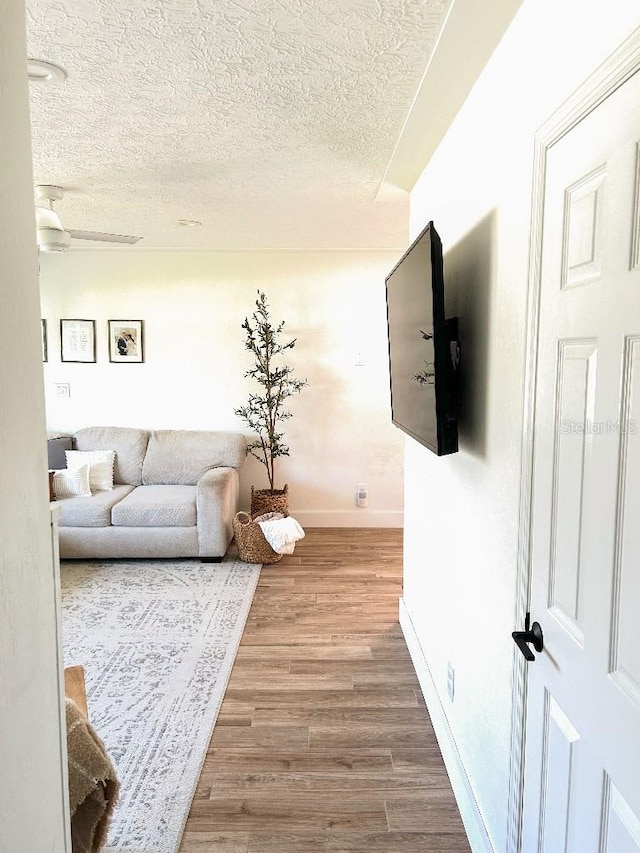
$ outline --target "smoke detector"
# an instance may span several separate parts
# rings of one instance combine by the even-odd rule
[[[67,72],[61,66],[39,59],[30,57],[27,61],[28,77],[29,81],[34,82],[46,83],[50,82],[59,83],[65,83],[67,76]]]

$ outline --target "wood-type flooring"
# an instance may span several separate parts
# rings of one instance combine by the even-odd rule
[[[264,566],[185,829],[180,853],[466,853],[470,850],[430,721],[397,618],[402,574],[402,534],[400,530],[319,528],[306,530],[306,538],[298,543],[294,554],[271,566]]]

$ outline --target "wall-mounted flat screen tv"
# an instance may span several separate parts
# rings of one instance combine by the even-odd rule
[[[433,223],[429,222],[386,278],[386,292],[392,422],[401,429],[439,456],[458,451],[458,368],[460,351],[457,330],[457,318],[445,319],[444,278],[442,245]]]

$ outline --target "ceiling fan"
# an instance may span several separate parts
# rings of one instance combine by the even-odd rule
[[[37,185],[36,190],[36,227],[38,248],[44,252],[64,252],[70,247],[71,239],[75,239],[124,244],[136,244],[142,237],[129,236],[79,230],[65,229],[58,214],[54,209],[54,202],[62,200],[65,191],[62,187],[54,185]]]

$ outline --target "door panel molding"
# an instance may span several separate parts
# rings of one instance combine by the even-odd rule
[[[615,786],[609,776],[605,773],[599,853],[635,853],[640,850],[640,819],[634,813]]]
[[[636,174],[634,200],[634,213],[633,217],[630,266],[630,270],[640,267],[640,142],[637,143],[636,150]]]
[[[541,284],[543,220],[547,158],[550,149],[630,78],[640,70],[640,28],[638,28],[621,45],[538,130],[535,137],[529,251],[527,312],[526,317],[525,395],[523,413],[523,438],[521,452],[521,482],[519,504],[518,558],[514,621],[516,627],[524,623],[525,615],[529,608],[531,577],[531,546],[534,427]],[[524,757],[527,696],[527,677],[525,659],[514,649],[513,660],[512,725],[507,837],[507,853],[519,853],[522,846],[522,826],[524,794]]]
[[[543,761],[541,777],[541,789],[539,794],[540,812],[538,847],[541,853],[550,853],[566,847],[573,776],[574,754],[580,735],[550,693],[545,688],[544,709]],[[558,848],[558,841],[562,841],[562,846]]]
[[[584,643],[584,634],[580,621],[580,585],[582,569],[583,539],[583,512],[585,493],[591,487],[589,426],[594,420],[595,388],[597,369],[597,340],[563,340],[558,343],[554,413],[554,444],[551,505],[551,551],[549,555],[549,583],[547,607],[555,616],[566,632],[582,647]],[[572,525],[558,525],[558,518],[568,516],[572,519]],[[572,565],[574,571],[561,573],[559,567]],[[577,449],[575,439],[576,433],[581,440]]]
[[[628,553],[633,547],[634,538],[628,541],[629,525],[627,519],[632,519],[631,524],[637,523],[638,501],[631,496],[631,507],[627,490],[629,467],[636,472],[640,466],[640,459],[637,454],[630,453],[629,435],[640,429],[640,411],[638,407],[640,395],[640,335],[630,335],[625,338],[623,357],[623,374],[620,413],[619,473],[617,491],[616,520],[616,547],[614,557],[611,620],[611,642],[609,664],[609,671],[616,683],[636,705],[640,705],[640,654],[633,644],[628,642],[626,629],[630,622],[637,620],[637,615],[627,602],[632,599],[624,593],[630,592],[629,585],[638,584],[636,576],[637,545],[634,553]]]
[[[606,165],[605,163],[565,190],[565,205],[563,227],[563,234],[561,288],[572,287],[598,281],[601,275],[599,256],[600,250],[599,240],[603,187],[606,176]]]

